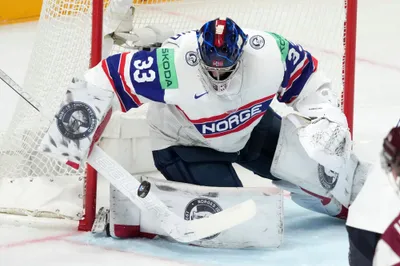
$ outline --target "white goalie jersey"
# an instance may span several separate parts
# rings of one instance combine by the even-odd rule
[[[136,53],[124,53],[109,57],[87,73],[85,77],[88,82],[102,88],[109,88],[117,97],[123,112],[147,102],[151,102],[148,114],[148,119],[153,137],[153,150],[162,149],[173,145],[202,146],[225,152],[236,152],[243,148],[252,131],[268,108],[276,94],[279,101],[290,105],[298,109],[299,103],[309,94],[324,86],[330,87],[329,81],[321,78],[317,69],[317,60],[300,46],[292,43],[277,34],[253,30],[245,30],[249,37],[249,43],[245,46],[239,69],[230,84],[229,95],[216,95],[199,73],[198,68],[197,40],[195,30],[180,34],[166,40],[161,47],[152,51],[140,51]],[[337,103],[328,103],[331,108],[337,108]],[[327,113],[323,111],[313,115],[322,116]],[[338,120],[346,124],[343,114]]]
[[[97,125],[106,118],[112,102],[104,102],[112,95],[122,113],[145,103],[150,103],[147,118],[150,128],[152,151],[176,145],[206,147],[223,152],[238,152],[245,146],[254,128],[268,109],[275,96],[277,100],[292,107],[304,115],[307,122],[295,126],[298,132],[296,135],[310,159],[337,173],[343,170],[349,160],[351,142],[346,120],[331,89],[331,85],[318,68],[318,61],[299,45],[290,42],[278,34],[247,29],[248,42],[244,47],[244,52],[229,83],[229,89],[222,95],[217,93],[199,70],[200,59],[197,50],[197,37],[195,31],[190,31],[168,38],[161,47],[150,51],[144,50],[113,55],[101,61],[98,65],[87,72],[82,85],[83,91],[70,89],[71,95],[76,96],[73,101],[84,102],[96,113]],[[91,143],[84,140],[76,141],[80,137],[73,134],[76,152],[68,153],[62,151],[54,140],[63,138],[58,136],[57,123],[54,123],[43,141],[41,149],[49,153],[58,153],[69,164],[77,167],[89,152]],[[88,128],[91,134],[84,134],[90,140],[96,140],[102,129],[99,125],[98,131]],[[100,99],[102,103],[102,109],[95,105]],[[349,195],[342,201],[347,207]],[[96,90],[103,96],[96,97]]]

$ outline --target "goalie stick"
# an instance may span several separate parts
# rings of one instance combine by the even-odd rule
[[[95,145],[88,158],[87,162],[110,182],[115,187],[141,209],[145,211],[151,211],[159,218],[161,226],[167,234],[176,240],[183,243],[188,243],[205,238],[238,225],[254,217],[256,213],[256,206],[254,200],[248,200],[239,204],[209,216],[209,217],[196,220],[185,220],[171,211],[151,190],[148,183],[141,183],[120,165],[106,154],[99,146]],[[38,106],[34,104],[31,96],[26,92],[4,72],[0,69],[0,79],[2,80],[19,95],[42,115]]]
[[[168,207],[150,190],[143,194],[141,193],[148,188],[149,183],[146,181],[141,183],[126,170],[104,152],[101,148],[96,145],[88,158],[87,162],[109,181],[123,194],[142,210],[151,211],[159,218],[162,227],[168,235],[180,242],[187,243],[208,237],[238,225],[252,218],[256,213],[256,207],[253,200],[248,200],[232,207],[212,215],[207,218],[187,221],[170,211]]]
[[[40,104],[34,101],[30,95],[23,91],[23,90],[15,81],[4,72],[0,69],[0,79],[9,87],[37,111],[40,112]]]

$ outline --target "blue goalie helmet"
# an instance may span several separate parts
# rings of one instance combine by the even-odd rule
[[[201,71],[207,78],[216,92],[222,92],[226,90],[231,80],[239,68],[240,60],[248,37],[238,25],[231,18],[218,18],[205,23],[197,32],[198,52],[201,59],[200,62]]]

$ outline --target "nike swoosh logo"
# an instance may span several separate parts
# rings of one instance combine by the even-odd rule
[[[194,97],[196,99],[197,99],[205,95],[206,94],[208,94],[208,92],[205,92],[199,95],[195,94]]]

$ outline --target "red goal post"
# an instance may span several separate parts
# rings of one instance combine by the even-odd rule
[[[356,53],[356,46],[357,24],[357,0],[345,0],[346,18],[344,25],[344,47],[345,51],[343,59],[343,84],[342,103],[342,107],[345,114],[347,118],[349,127],[351,133],[353,133],[354,119],[354,107],[355,75]]]

